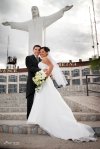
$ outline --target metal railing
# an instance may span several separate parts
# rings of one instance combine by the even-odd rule
[[[100,76],[100,75],[95,75],[97,74],[93,75],[86,75],[86,88],[87,96],[89,96],[89,91],[97,93],[100,93],[99,91],[97,91],[89,89],[89,86],[87,85],[92,84],[100,85],[100,81],[99,83],[95,82],[88,82],[88,76]]]

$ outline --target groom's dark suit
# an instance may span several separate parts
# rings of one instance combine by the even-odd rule
[[[28,75],[27,82],[26,91],[27,105],[27,119],[29,115],[31,110],[34,98],[36,84],[35,86],[34,82],[32,81],[32,77],[34,77],[36,72],[40,70],[38,66],[38,62],[39,63],[40,59],[39,60],[39,61],[36,59],[37,58],[33,55],[29,55],[31,56],[27,56],[26,59],[26,66],[28,70]]]

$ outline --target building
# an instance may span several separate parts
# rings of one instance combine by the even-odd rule
[[[91,70],[90,67],[90,61],[83,61],[80,59],[79,58],[79,62],[72,62],[71,60],[67,63],[59,63],[59,65],[61,68],[65,76],[68,81],[70,86],[75,85],[85,85],[86,83],[86,75],[98,75],[100,74],[100,70]],[[96,82],[100,82],[100,76],[89,76],[88,78],[88,82],[92,82],[90,83]]]
[[[27,74],[28,76],[27,69],[28,68],[20,68],[22,69],[16,68],[18,69],[0,69],[0,93],[20,93],[25,92],[26,88]],[[79,85],[83,86],[86,85],[86,75],[96,74],[100,74],[100,70],[98,70],[92,71],[90,68],[89,61],[82,61],[80,58],[79,62],[73,62],[70,60],[69,62],[63,63],[59,63],[59,65],[65,76],[68,81],[68,85],[70,86]],[[94,82],[100,82],[100,76],[89,76],[88,81],[89,82],[93,83]]]

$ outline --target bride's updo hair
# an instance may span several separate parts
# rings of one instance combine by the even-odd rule
[[[42,47],[40,48],[45,50],[44,51],[48,53],[49,51],[50,53],[50,49],[47,47]]]

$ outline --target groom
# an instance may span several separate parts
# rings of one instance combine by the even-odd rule
[[[38,57],[40,52],[41,46],[39,45],[35,45],[33,48],[33,55],[31,55],[26,57],[26,61],[24,62],[26,62],[26,66],[28,70],[28,76],[26,90],[27,105],[27,120],[30,113],[34,99],[35,89],[36,86],[32,80],[32,77],[34,77],[36,72],[40,70],[38,66],[39,61],[40,61],[42,60]]]

